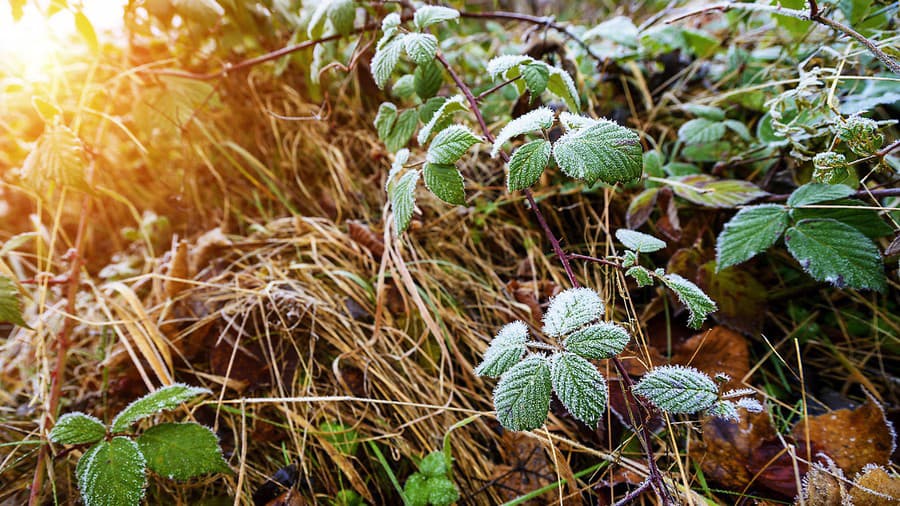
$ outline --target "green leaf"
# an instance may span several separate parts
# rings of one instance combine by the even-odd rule
[[[744,140],[748,142],[754,140],[749,130],[745,124],[739,121],[733,120],[725,120],[724,123],[726,127],[736,133],[740,137]]]
[[[435,506],[450,506],[459,500],[459,492],[452,480],[445,476],[429,477],[425,485],[428,491],[428,499],[430,503]]]
[[[426,163],[423,170],[424,180],[426,187],[436,196],[445,202],[455,205],[465,205],[465,194],[463,177],[453,164],[440,164]]]
[[[407,145],[412,137],[418,124],[418,115],[415,109],[407,109],[400,114],[391,132],[385,140],[385,145],[389,152],[396,152]]]
[[[848,206],[841,208],[801,208],[793,209],[790,214],[795,221],[807,219],[821,219],[830,218],[851,226],[871,238],[878,238],[893,234],[893,228],[886,223],[879,215],[879,209],[868,205],[858,199],[841,199],[830,202],[831,205],[840,206]]]
[[[530,430],[541,427],[544,423],[548,414],[551,391],[551,383],[550,364],[546,357],[538,355],[531,355],[526,358],[505,372],[501,377],[494,391],[493,399],[499,422],[506,429],[515,431]]]
[[[638,286],[638,287],[642,287],[651,286],[653,283],[652,277],[650,271],[643,267],[639,266],[633,266],[626,271],[625,274],[634,278]]]
[[[637,252],[646,253],[654,252],[665,248],[667,243],[653,236],[632,230],[624,229],[618,229],[615,233],[616,238],[627,248]]]
[[[693,144],[685,146],[681,153],[683,158],[686,160],[697,162],[716,162],[728,159],[733,148],[732,143],[725,141],[716,141],[716,142],[697,144]]]
[[[106,433],[106,426],[98,419],[92,416],[79,412],[65,414],[60,417],[49,434],[49,438],[55,442],[65,444],[76,444],[93,443],[99,441],[105,437]]]
[[[550,75],[547,86],[547,90],[563,100],[571,111],[576,112],[580,111],[580,98],[572,78],[565,70],[555,67],[548,67]]]
[[[559,120],[566,131],[584,129],[598,124],[600,121],[589,117],[571,113],[566,111],[564,111],[559,114]]]
[[[563,352],[554,354],[551,360],[551,369],[552,387],[563,406],[578,420],[595,429],[597,424],[605,412],[608,394],[606,381],[594,365],[574,353]]]
[[[632,199],[626,212],[626,227],[633,229],[638,228],[644,224],[649,218],[656,204],[659,192],[659,188],[650,188],[643,191]]]
[[[407,480],[404,486],[403,494],[404,498],[404,502],[406,506],[427,506],[429,503],[429,489],[425,486],[428,479],[425,475],[418,473],[413,473]]]
[[[884,137],[878,130],[878,124],[873,120],[859,116],[851,116],[837,127],[838,137],[845,142],[852,152],[860,156],[869,156],[874,154],[883,145]]]
[[[404,36],[405,49],[410,58],[418,65],[425,65],[434,61],[437,49],[437,40],[435,36],[431,34],[415,33],[410,33]]]
[[[709,314],[715,312],[717,308],[716,304],[694,283],[676,274],[668,273],[660,278],[665,285],[676,294],[678,298],[687,308],[690,314],[688,325],[693,328],[698,329]]]
[[[813,159],[814,169],[812,177],[813,181],[819,183],[832,184],[836,184],[847,179],[850,173],[850,167],[844,155],[836,152],[828,151],[815,154]]]
[[[0,322],[11,323],[25,328],[29,328],[23,318],[22,305],[19,291],[14,281],[5,275],[0,275]]]
[[[462,95],[457,95],[443,102],[443,103],[420,130],[417,138],[419,145],[424,145],[427,141],[431,134],[439,132],[448,126],[453,114],[460,111],[468,111],[468,106],[465,99]]]
[[[487,63],[487,70],[493,81],[497,80],[498,76],[507,79],[511,78],[508,74],[511,70],[516,69],[516,75],[518,75],[518,69],[519,65],[534,61],[531,57],[520,55],[504,55],[493,58]]]
[[[537,182],[549,162],[551,154],[551,145],[549,141],[539,139],[527,143],[518,148],[511,157],[508,165],[507,188],[511,192],[528,188]]]
[[[776,242],[788,225],[788,214],[784,206],[772,204],[763,204],[742,209],[726,224],[717,241],[716,250],[717,272],[734,265],[739,264],[766,250]]]
[[[337,32],[342,35],[346,35],[353,31],[356,14],[355,4],[353,0],[330,0],[328,10],[328,18]]]
[[[389,196],[396,226],[394,233],[398,235],[407,229],[411,220],[415,207],[415,187],[420,175],[419,171],[415,170],[405,173],[389,190]]]
[[[371,61],[371,72],[378,88],[383,90],[400,57],[404,47],[404,37],[392,39],[381,47],[377,48],[376,52]]]
[[[485,353],[483,361],[475,370],[475,374],[479,376],[497,377],[501,375],[521,360],[526,351],[526,343],[528,336],[528,328],[524,322],[514,321],[501,328],[497,335],[491,342],[489,347]]]
[[[600,322],[589,326],[575,332],[568,336],[562,345],[566,350],[588,359],[601,359],[613,357],[621,353],[630,341],[630,336],[627,330],[616,324],[609,322]]]
[[[877,246],[863,234],[851,226],[832,219],[801,220],[785,232],[785,241],[789,252],[814,279],[828,282],[839,288],[870,289],[883,292],[886,287],[886,279],[883,262]]]
[[[695,104],[688,104],[684,104],[681,108],[685,111],[695,116],[713,121],[723,121],[725,118],[725,112],[719,107]]]
[[[472,146],[481,142],[481,139],[471,132],[467,127],[460,125],[453,125],[443,130],[436,135],[429,146],[426,156],[427,162],[434,164],[455,164],[468,150]]]
[[[185,384],[177,383],[172,385],[161,388],[134,401],[121,411],[113,420],[110,428],[113,433],[123,432],[128,429],[130,425],[142,419],[163,411],[175,409],[185,402],[202,394],[207,394],[211,393],[207,388],[193,387]]]
[[[496,158],[505,143],[514,137],[524,134],[550,128],[553,124],[554,114],[552,110],[546,107],[540,107],[511,121],[504,126],[497,135],[491,151],[491,156]]]
[[[672,188],[676,195],[689,201],[706,207],[729,208],[744,204],[767,194],[767,193],[749,181],[741,180],[731,180],[727,179],[721,180],[705,174],[695,174],[671,178],[681,184],[673,185]]]
[[[433,61],[427,64],[417,66],[413,75],[415,92],[422,100],[427,100],[435,95],[440,89],[443,83],[443,67]]]
[[[102,441],[93,446],[80,458],[76,468],[77,481],[85,506],[136,506],[140,504],[147,482],[146,473],[146,462],[136,443],[128,438],[120,436],[108,441]]]
[[[633,388],[634,393],[646,399],[663,411],[672,414],[693,414],[708,409],[717,401],[718,388],[710,377],[695,368],[673,365],[658,367],[647,373]]]
[[[848,186],[842,185],[833,185],[818,183],[810,183],[799,187],[791,194],[787,201],[788,206],[792,207],[796,207],[815,204],[827,201],[845,198],[853,194],[854,190]]]
[[[415,79],[414,75],[407,74],[400,77],[396,80],[391,88],[391,96],[402,99],[411,97],[415,92]]]
[[[553,155],[563,172],[571,177],[581,179],[591,184],[599,179],[608,184],[631,182],[639,178],[642,172],[643,159],[639,136],[635,132],[610,121],[602,119],[592,126],[576,131],[570,131],[557,140],[553,147]]]
[[[416,27],[421,30],[431,25],[445,21],[454,20],[459,18],[459,12],[454,9],[441,6],[425,5],[418,8],[415,13],[413,21]]]
[[[521,71],[522,77],[526,84],[526,88],[531,92],[533,97],[537,97],[547,89],[550,75],[550,71],[547,65],[542,62],[528,64],[521,66]]]
[[[393,12],[384,17],[382,21],[382,25],[381,27],[383,32],[393,29],[398,28],[402,22],[401,16],[397,12]]]
[[[543,319],[544,326],[543,330],[545,334],[554,337],[561,337],[579,328],[600,318],[604,312],[604,304],[599,294],[594,290],[584,287],[566,289],[552,298]]]
[[[318,430],[320,431],[322,439],[333,445],[335,449],[343,455],[348,456],[352,456],[355,454],[359,444],[359,433],[351,427],[338,422],[324,421],[318,425]]]
[[[678,135],[679,139],[687,144],[697,144],[713,142],[721,139],[724,135],[726,128],[724,123],[703,118],[696,118],[685,123],[679,128]]]
[[[169,479],[186,480],[203,474],[219,472],[229,472],[230,468],[222,455],[217,436],[208,428],[193,422],[187,423],[165,423],[153,426],[137,437],[137,443],[146,460],[148,467],[156,473]]]
[[[419,464],[419,471],[426,476],[431,477],[445,476],[449,472],[450,467],[446,457],[442,451],[433,451],[426,456]]]
[[[395,153],[393,162],[385,183],[385,191],[390,194],[394,185],[394,178],[403,169],[409,158],[410,153],[408,149],[404,148]]]
[[[396,106],[392,103],[388,102],[384,102],[380,106],[375,118],[374,123],[379,137],[383,142],[387,139],[393,127],[398,115]]]

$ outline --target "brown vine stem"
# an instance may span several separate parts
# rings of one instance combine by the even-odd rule
[[[626,394],[625,401],[629,418],[639,437],[648,463],[648,477],[663,505],[670,505],[669,493],[662,476],[656,464],[649,432],[644,424],[638,423],[638,417],[634,416],[633,408]],[[530,189],[525,189],[524,194],[544,234],[563,267],[569,282],[574,288],[580,286],[571,266],[570,257],[564,252],[559,240],[552,231],[544,216],[536,202]],[[440,51],[437,51],[436,58],[447,71],[451,78],[466,98],[470,106],[478,124],[488,142],[493,143],[495,139],[485,121],[476,99],[471,90],[462,80]],[[612,361],[623,381],[626,391],[630,392],[634,384],[620,359],[613,357]],[[502,159],[505,163],[509,163],[509,155],[502,149],[500,153]]]
[[[49,429],[55,420],[65,377],[65,371],[68,352],[71,345],[70,337],[76,321],[73,317],[69,316],[64,321],[56,340],[56,361],[51,377],[50,395],[42,424],[42,429]],[[80,282],[84,239],[91,212],[91,196],[85,196],[82,201],[82,211],[80,215],[74,244],[67,254],[70,258],[70,263],[66,289],[67,303],[66,315],[72,315],[76,314],[76,303]],[[37,462],[29,496],[29,506],[39,506],[43,484],[45,462],[50,450],[49,446],[44,445],[39,451]]]
[[[787,16],[802,20],[815,22],[840,32],[856,40],[865,46],[873,56],[883,63],[895,74],[900,74],[900,64],[879,48],[877,44],[850,27],[823,15],[815,0],[812,0],[808,11],[785,8],[778,5],[772,5],[752,3],[739,3],[731,2],[712,5],[700,8],[675,17],[665,21],[669,24],[693,16],[716,11],[725,13],[730,10],[739,10],[751,12],[762,12]]]

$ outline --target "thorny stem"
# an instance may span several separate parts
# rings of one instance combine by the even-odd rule
[[[50,395],[42,426],[43,431],[51,428],[56,416],[61,396],[61,391],[64,380],[67,355],[71,344],[70,335],[75,326],[76,320],[71,317],[66,317],[56,340],[56,362],[51,377]],[[79,220],[75,242],[71,251],[71,257],[69,271],[67,278],[67,315],[74,315],[76,311],[76,301],[80,283],[83,246],[87,225],[90,218],[91,205],[90,196],[85,196],[82,202],[82,210]],[[29,496],[29,506],[38,506],[40,502],[44,475],[44,463],[50,450],[49,446],[43,446],[39,451],[35,472]]]
[[[620,359],[613,357],[612,361],[623,382],[626,391],[625,402],[629,417],[635,430],[639,435],[649,468],[648,479],[656,491],[663,505],[670,505],[669,494],[661,474],[656,464],[649,432],[634,413],[632,403],[628,401],[627,392],[631,391],[634,384]],[[565,253],[538,206],[530,189],[525,189],[524,194],[544,234],[563,267],[569,282],[575,288],[580,286],[571,266],[570,257]],[[487,125],[477,102],[469,87],[462,80],[440,51],[436,55],[437,59],[447,71],[456,85],[466,98],[487,141],[493,143],[495,139]],[[500,154],[502,159],[508,163],[509,155],[501,149]],[[648,409],[646,421],[651,417]],[[638,405],[638,415],[642,411]]]
[[[822,15],[815,0],[810,2],[810,8],[808,12],[794,9],[785,8],[778,5],[771,5],[752,3],[725,3],[707,6],[678,16],[666,21],[666,23],[672,23],[689,17],[714,11],[725,12],[733,9],[754,12],[762,12],[787,16],[806,21],[813,21],[833,29],[853,38],[865,46],[873,56],[883,63],[895,74],[900,74],[900,64],[880,49],[876,43],[848,26]]]

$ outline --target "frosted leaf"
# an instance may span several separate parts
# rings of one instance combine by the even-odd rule
[[[503,55],[494,58],[489,61],[487,65],[487,70],[492,79],[495,80],[500,76],[504,79],[508,79],[507,73],[512,69],[518,67],[520,64],[527,63],[534,61],[531,57],[520,55]]]
[[[740,408],[742,408],[752,413],[759,413],[763,411],[763,407],[761,403],[757,400],[753,398],[749,397],[744,397],[735,401],[735,404]]]
[[[662,411],[672,414],[691,414],[710,409],[717,400],[717,386],[710,377],[694,368],[674,365],[656,367],[646,374],[633,388],[633,393],[645,398]]]
[[[121,411],[114,419],[111,425],[111,432],[115,433],[127,430],[130,425],[139,420],[162,411],[174,409],[189,400],[202,394],[207,394],[211,393],[207,388],[193,387],[185,384],[177,383],[160,389],[134,401]]]
[[[711,299],[694,283],[676,274],[669,273],[662,276],[661,280],[669,289],[676,293],[677,297],[687,308],[689,312],[689,318],[688,325],[696,329],[700,327],[707,316],[717,310],[717,304]]]
[[[400,114],[390,133],[385,140],[385,146],[389,152],[394,152],[398,151],[407,145],[413,134],[418,124],[418,115],[415,109],[407,109]]]
[[[566,350],[589,359],[601,359],[613,357],[621,353],[630,341],[630,336],[627,330],[616,324],[609,322],[600,322],[584,328],[573,333],[566,338],[563,345]]]
[[[56,422],[49,435],[50,439],[55,442],[65,444],[79,444],[96,442],[104,438],[106,434],[106,426],[98,419],[92,416],[79,412],[63,414]]]
[[[376,50],[371,62],[371,72],[378,88],[383,89],[395,67],[405,46],[403,37],[390,40]]]
[[[496,138],[491,151],[491,156],[496,158],[502,148],[503,144],[516,136],[544,129],[548,129],[552,126],[554,118],[554,113],[549,107],[540,107],[509,122],[501,129]]]
[[[840,184],[833,185],[820,183],[808,183],[794,190],[787,201],[787,205],[791,207],[796,207],[815,204],[823,202],[845,198],[853,194],[854,190],[848,186]]]
[[[108,441],[101,441],[89,449],[79,460],[76,470],[77,483],[85,506],[135,506],[140,504],[147,483],[146,472],[146,462],[136,443],[130,439],[120,436]]]
[[[426,159],[429,163],[436,164],[455,164],[469,148],[474,145],[481,142],[481,139],[473,133],[467,127],[460,125],[453,125],[443,130],[437,134],[430,144],[426,155]]]
[[[507,429],[517,431],[534,429],[542,426],[546,420],[549,408],[551,389],[551,379],[549,362],[546,357],[539,355],[531,355],[526,358],[505,372],[501,377],[494,391],[493,399],[499,422]]]
[[[627,248],[638,252],[647,253],[654,252],[665,248],[667,243],[653,236],[632,230],[624,229],[618,229],[615,233],[617,239]]]
[[[788,212],[783,206],[772,204],[763,204],[742,209],[725,225],[717,240],[716,249],[716,270],[720,271],[729,267],[743,262],[766,250],[776,242],[788,225]]]
[[[446,475],[450,469],[447,459],[442,451],[435,451],[428,454],[419,464],[419,469],[422,474],[431,477]]]
[[[465,189],[464,180],[462,175],[455,165],[449,164],[440,164],[426,163],[423,169],[423,177],[426,187],[436,196],[445,202],[455,205],[465,205]]]
[[[403,148],[395,153],[393,162],[385,183],[385,191],[390,193],[390,190],[393,185],[393,181],[395,177],[403,168],[409,158],[410,152],[407,148]]]
[[[459,111],[468,111],[468,107],[463,96],[457,95],[445,101],[434,113],[426,124],[420,129],[417,139],[420,145],[424,145],[427,141],[431,134],[442,130],[441,126],[446,127],[446,123],[450,120],[452,114]]]
[[[521,360],[526,351],[526,341],[528,337],[528,329],[525,323],[521,321],[514,321],[501,328],[497,335],[492,341],[484,356],[483,362],[475,369],[475,373],[480,376],[496,377],[501,375]]]
[[[508,164],[507,187],[510,192],[527,188],[536,183],[548,164],[551,156],[551,143],[543,139],[539,139],[527,143],[519,147],[512,155]]]
[[[579,328],[600,318],[604,312],[604,304],[599,294],[592,289],[581,287],[568,289],[560,293],[551,299],[543,320],[544,326],[543,330],[545,334],[554,337],[561,337]]]
[[[550,75],[547,86],[547,90],[563,100],[571,111],[580,111],[580,97],[571,76],[563,69],[556,67],[548,66]]]
[[[459,18],[459,12],[451,8],[441,6],[427,5],[423,5],[416,10],[413,21],[416,27],[420,30],[437,23],[451,20],[455,20]]]
[[[625,274],[634,278],[637,283],[638,287],[642,287],[651,286],[653,282],[650,271],[643,267],[639,266],[633,266],[627,270]]]
[[[572,416],[594,429],[605,412],[608,395],[606,381],[593,364],[573,353],[564,352],[555,354],[551,360],[551,373],[553,389],[562,403]]]
[[[803,219],[785,231],[785,242],[790,253],[800,264],[802,268],[816,280],[828,282],[839,288],[869,289],[882,292],[887,288],[887,282],[882,258],[878,247],[865,235],[851,226],[836,220],[830,219]]]
[[[230,470],[222,455],[217,436],[208,428],[193,422],[187,423],[165,423],[153,426],[138,437],[137,443],[146,460],[147,466],[156,473],[171,479],[184,480],[207,473],[226,472]]]
[[[395,221],[395,234],[399,234],[406,230],[410,223],[415,209],[415,188],[420,176],[420,171],[413,170],[406,173],[389,189],[389,197]]]
[[[405,35],[404,40],[405,48],[408,55],[417,65],[426,65],[434,60],[438,45],[436,37],[431,34],[412,33]]]
[[[727,400],[722,400],[715,403],[709,408],[706,411],[707,414],[713,416],[726,420],[737,422],[741,420],[735,403]]]
[[[397,107],[393,103],[385,102],[380,105],[374,121],[374,125],[379,137],[383,142],[388,137],[393,127],[398,115]]]
[[[586,128],[595,125],[599,121],[589,117],[571,113],[566,111],[562,111],[559,116],[560,123],[562,124],[566,131]]]
[[[595,124],[586,128],[570,131],[558,139],[553,147],[553,155],[561,169],[568,176],[586,181],[590,185],[599,179],[609,184],[632,182],[642,175],[643,159],[639,136],[633,131],[608,120],[598,120]]]

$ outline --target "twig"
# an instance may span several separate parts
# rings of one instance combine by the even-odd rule
[[[567,255],[569,259],[577,259],[597,263],[614,267],[620,269],[624,268],[621,264],[608,260],[586,255],[580,254],[570,253]]]
[[[865,190],[860,190],[850,195],[849,197],[855,197],[860,198],[869,197],[880,198],[894,196],[900,196],[900,188],[883,188],[885,189]],[[788,200],[791,194],[777,194],[775,195],[770,195],[759,200],[765,202],[780,202]]]
[[[675,17],[665,21],[668,24],[697,15],[716,11],[724,13],[730,10],[740,10],[752,12],[762,12],[787,16],[806,21],[813,21],[833,29],[853,38],[865,46],[877,59],[883,63],[895,74],[900,74],[900,64],[879,48],[875,42],[867,38],[850,27],[827,17],[823,16],[814,0],[810,5],[810,11],[804,11],[786,8],[776,5],[771,5],[752,3],[725,3],[707,6]]]
[[[475,99],[478,102],[482,101],[483,99],[506,86],[511,83],[523,77],[520,75],[513,78],[508,79],[503,82],[498,84],[476,96]]]
[[[648,464],[649,471],[648,476],[649,481],[657,492],[662,504],[666,506],[670,504],[669,494],[662,476],[656,464],[649,432],[634,414],[632,404],[628,401],[626,396],[626,407],[635,431],[639,435]],[[530,189],[525,189],[524,194],[537,220],[552,248],[562,264],[571,285],[576,288],[580,286],[572,268],[570,260],[563,250],[559,241],[553,233],[538,206]],[[488,142],[493,143],[495,139],[487,125],[479,106],[471,90],[462,80],[440,51],[437,51],[436,58],[448,72],[456,85],[467,99],[478,124]],[[634,384],[620,359],[613,357],[612,361],[622,380],[627,391],[631,391]],[[500,156],[507,164],[510,156],[501,149]],[[638,405],[639,415],[641,410]]]

